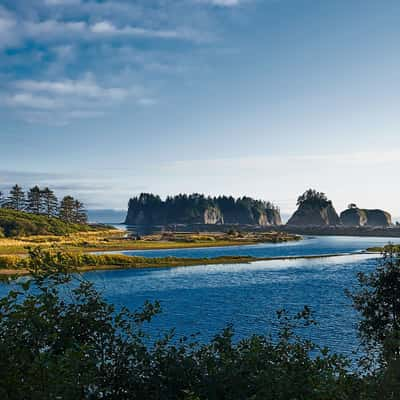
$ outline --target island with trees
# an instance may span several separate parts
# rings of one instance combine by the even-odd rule
[[[356,204],[350,203],[347,209],[342,212],[338,215],[331,200],[329,200],[326,194],[313,189],[309,189],[298,197],[297,205],[297,209],[282,229],[287,232],[306,234],[312,234],[360,236],[400,236],[400,229],[392,223],[392,218],[389,212],[379,209],[359,209]]]
[[[248,197],[234,198],[230,196],[208,197],[202,194],[182,194],[174,196],[169,196],[163,201],[160,196],[148,193],[143,193],[129,200],[127,217],[125,223],[129,225],[151,225],[155,226],[170,225],[191,225],[195,224],[214,225],[240,225],[263,226],[280,226],[282,223],[279,208],[271,202],[267,201],[258,200]]]

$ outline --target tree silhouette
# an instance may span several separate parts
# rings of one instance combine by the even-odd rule
[[[53,217],[57,215],[58,207],[58,200],[53,191],[46,187],[41,193],[42,197],[43,207],[43,213],[48,217]]]
[[[7,207],[15,210],[20,211],[24,210],[26,202],[25,194],[21,187],[17,184],[15,185],[14,185],[10,191],[9,196],[7,199],[6,205]]]
[[[28,191],[27,196],[26,211],[36,214],[40,214],[42,210],[42,193],[39,187],[36,185]]]

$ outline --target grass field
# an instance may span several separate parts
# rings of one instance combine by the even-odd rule
[[[102,251],[135,250],[144,250],[209,247],[242,245],[258,243],[277,243],[292,240],[300,240],[300,236],[283,233],[274,232],[260,233],[233,233],[229,234],[216,232],[217,233],[164,233],[149,235],[137,240],[127,237],[126,231],[113,229],[111,230],[95,231],[74,233],[61,236],[51,235],[31,236],[16,238],[0,238],[0,255],[22,255],[27,254],[29,248],[39,246],[43,249],[50,249],[55,247],[63,251],[74,253]]]
[[[225,257],[197,259],[169,257],[159,258],[133,257],[116,254],[95,255],[90,252],[133,250],[188,248],[244,245],[259,243],[277,243],[292,240],[301,240],[300,236],[274,232],[262,233],[240,233],[234,232],[229,234],[217,232],[213,233],[161,233],[146,236],[138,240],[127,237],[127,231],[113,230],[82,232],[59,236],[48,235],[23,237],[14,239],[6,238],[0,239],[0,276],[20,275],[29,273],[29,259],[27,255],[31,249],[39,248],[43,251],[54,254],[61,253],[68,259],[69,266],[73,269],[77,268],[80,272],[96,269],[141,268],[170,267],[211,264],[241,263],[254,261],[259,259],[248,257]]]

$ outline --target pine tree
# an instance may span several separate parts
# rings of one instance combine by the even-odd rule
[[[0,191],[0,208],[4,207],[5,203],[5,200],[3,192]]]
[[[24,210],[26,202],[25,195],[25,194],[21,187],[20,187],[17,183],[11,190],[7,199],[6,203],[6,207],[15,210],[20,211]]]
[[[52,217],[57,215],[58,205],[58,200],[53,191],[47,187],[41,192],[42,200],[42,212],[48,217]]]
[[[59,214],[59,218],[66,222],[70,222],[70,223],[74,222],[75,212],[75,199],[71,196],[65,196],[61,201],[60,205]]]
[[[75,200],[74,205],[74,222],[81,224],[86,224],[87,222],[87,213],[85,209],[84,204],[79,201],[80,200]]]
[[[42,193],[39,187],[35,186],[29,190],[27,194],[27,203],[26,210],[34,214],[40,214],[42,211]]]

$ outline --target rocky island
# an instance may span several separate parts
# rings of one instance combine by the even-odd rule
[[[371,210],[367,209],[362,209],[358,208],[355,204],[350,204],[347,210],[343,211],[340,216],[341,223],[345,226],[362,227],[392,227],[392,219],[390,213],[382,210],[376,209]]]
[[[143,193],[138,196],[130,199],[127,216],[125,222],[128,225],[148,225],[155,226],[178,225],[246,225],[266,227],[269,226],[281,226],[282,222],[279,208],[272,203],[267,201],[256,200],[249,197],[244,197],[236,199],[230,196],[209,197],[199,194],[169,196],[163,201],[159,196],[147,193]]]
[[[332,203],[324,193],[318,192],[312,189],[310,189],[299,197],[297,203],[298,208],[289,220],[287,225],[292,226],[331,226],[340,225],[340,219]]]
[[[343,211],[339,216],[336,211],[331,200],[330,201],[324,193],[309,189],[298,198],[297,204],[298,208],[289,220],[286,226],[299,227],[347,227],[386,228],[393,227],[391,215],[388,212],[378,209],[371,210],[367,209],[360,209],[353,203],[349,205],[347,210]]]
[[[299,196],[297,202],[297,209],[289,219],[287,223],[283,225],[279,207],[269,201],[256,200],[250,197],[235,198],[231,196],[224,196],[212,197],[201,194],[181,194],[163,199],[159,196],[148,193],[143,193],[130,199],[125,224],[133,226],[133,232],[141,232],[140,235],[159,231],[184,232],[218,232],[227,233],[231,231],[250,232],[280,232],[290,234],[321,235],[372,236],[400,236],[400,228],[393,225],[390,213],[379,209],[367,209],[359,208],[353,203],[344,211],[339,214],[336,210],[332,202],[325,193],[310,189]]]
[[[297,204],[298,208],[291,217],[286,225],[280,229],[287,232],[300,234],[313,235],[332,235],[355,236],[400,236],[400,228],[393,226],[391,214],[381,209],[360,209],[353,203],[349,205],[348,209],[342,212],[339,216],[334,207],[332,201],[328,199],[324,193],[309,189],[298,198]]]

